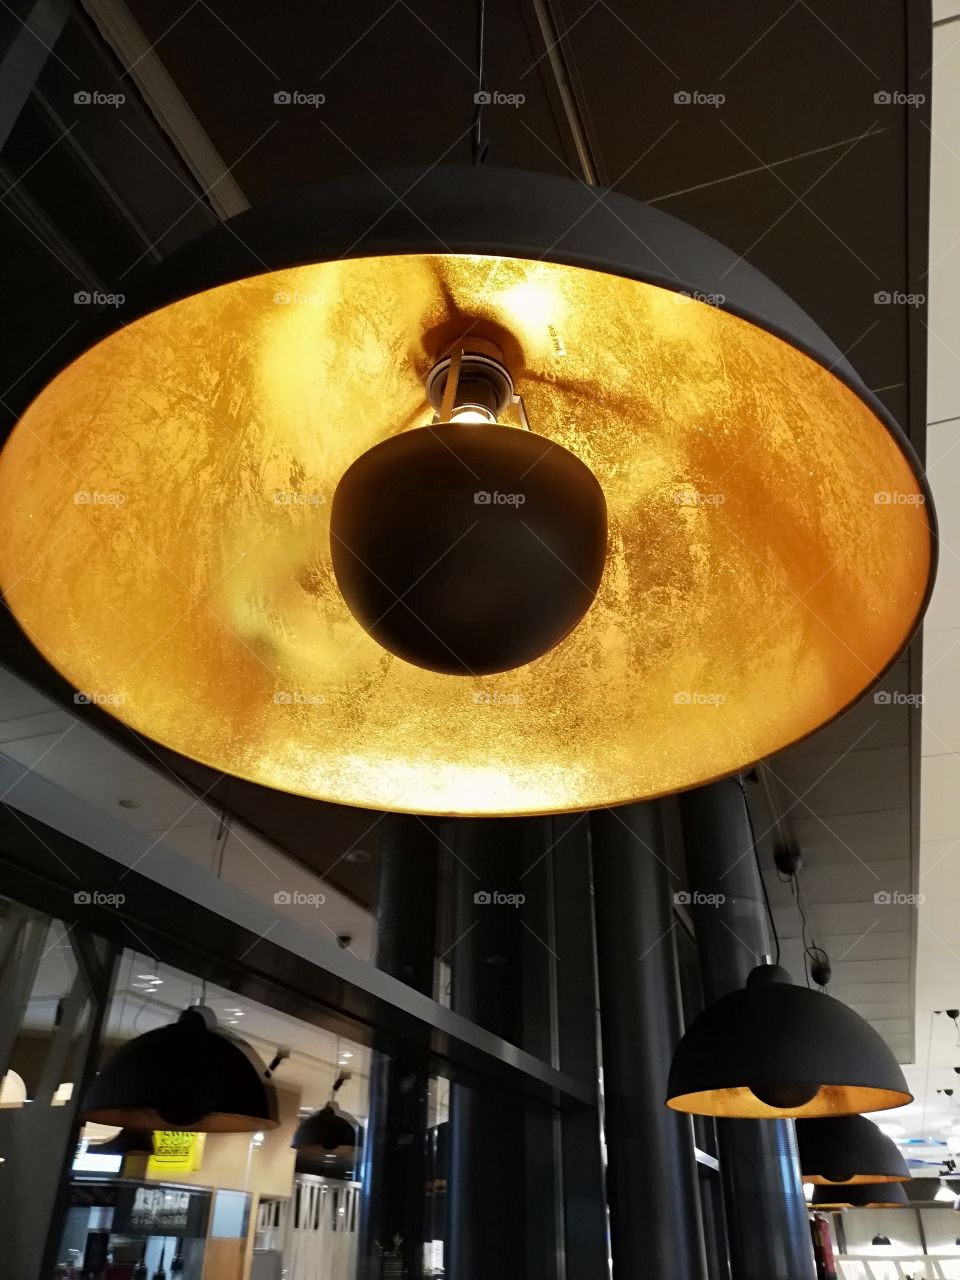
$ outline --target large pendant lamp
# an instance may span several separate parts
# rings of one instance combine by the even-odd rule
[[[92,327],[71,333],[14,388],[20,419],[0,455],[0,587],[29,640],[78,691],[140,733],[218,770],[302,795],[378,809],[483,816],[574,810],[633,802],[725,776],[810,734],[857,700],[903,652],[925,608],[934,572],[933,514],[921,468],[901,430],[817,325],[770,281],[709,237],[653,208],[564,179],[479,167],[346,179],[276,210],[248,212],[147,275]]]
[[[819,1185],[832,1184],[854,1184],[904,1181],[912,1176],[899,1149],[890,1137],[882,1133],[877,1125],[862,1115],[850,1115],[812,1120],[798,1120],[796,1127],[802,1181]]]
[[[883,1039],[865,1020],[841,1002],[825,994],[792,984],[788,973],[777,965],[762,965],[750,972],[745,987],[720,998],[693,1021],[677,1047],[669,1072],[667,1106],[682,1112],[731,1118],[810,1118],[871,1112],[904,1105],[912,1100],[901,1070]]]
[[[909,1202],[905,1189],[901,1182],[849,1185],[841,1187],[830,1185],[817,1185],[811,1203],[811,1208],[825,1210],[840,1210],[850,1208],[896,1208],[906,1206]]]
[[[211,1010],[196,1005],[184,1011],[176,1022],[145,1033],[127,1042],[109,1059],[92,1083],[80,1109],[83,1120],[144,1130],[173,1129],[215,1133],[260,1131],[278,1126],[274,1094],[264,1078],[263,1066],[246,1044],[219,1031]]]

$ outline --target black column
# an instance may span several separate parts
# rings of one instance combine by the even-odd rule
[[[450,1137],[448,1274],[456,1280],[522,1280],[526,1273],[525,1238],[538,1224],[527,1195],[527,1121],[522,1100],[477,1085],[472,1088],[453,1080],[450,1087]],[[442,825],[441,837],[454,854],[453,945],[447,954],[451,977],[451,1009],[513,1043],[523,1044],[524,936],[520,909],[476,899],[489,895],[522,893],[521,826],[517,821],[464,819]],[[544,1261],[542,1275],[551,1274]]]
[[[705,1000],[709,1003],[743,985],[749,972],[768,951],[763,898],[743,791],[737,780],[726,780],[680,795],[688,876]],[[733,1280],[815,1280],[815,1262],[799,1170],[793,1121],[720,1120],[717,1127]]]
[[[427,1132],[429,1069],[427,1055],[408,1051],[393,1054],[377,1044],[371,1060],[368,1119],[363,1155],[362,1191],[358,1254],[358,1276],[365,1280],[378,1280],[399,1262],[389,1255],[399,1252],[404,1277],[422,1276],[427,1167]],[[391,815],[381,820],[378,829],[379,871],[376,946],[376,966],[426,995],[432,995],[434,960],[435,909],[437,886],[437,840],[430,824],[413,817]]]
[[[682,1026],[673,931],[672,890],[666,870],[658,806],[653,803],[594,813],[591,818],[608,1172],[608,1195],[614,1280],[676,1276],[699,1280],[706,1272],[691,1120],[665,1107],[669,1066]]]

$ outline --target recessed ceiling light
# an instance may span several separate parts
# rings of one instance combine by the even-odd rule
[[[122,797],[118,799],[118,805],[123,808],[132,810],[141,808],[141,801],[131,798]]]
[[[369,863],[371,860],[371,855],[368,851],[361,849],[351,849],[345,855],[345,860],[349,862],[358,864],[363,863]]]

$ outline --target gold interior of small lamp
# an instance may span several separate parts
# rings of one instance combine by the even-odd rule
[[[819,1175],[811,1175],[803,1174],[802,1181],[817,1185],[840,1186],[848,1186],[866,1184],[895,1182],[907,1180],[910,1175],[886,1175],[868,1174],[856,1175],[849,1179],[838,1182]]]
[[[913,1100],[910,1093],[852,1085],[822,1085],[813,1098],[797,1108],[778,1108],[764,1103],[746,1086],[705,1091],[676,1096],[667,1100],[669,1108],[685,1113],[730,1118],[774,1119],[795,1118],[819,1118],[867,1113],[903,1106]],[[870,1177],[861,1180],[867,1182],[896,1180]],[[817,1183],[816,1177],[805,1180]]]
[[[478,256],[428,255],[339,261],[261,275],[190,297],[117,331],[68,366],[29,407],[0,456],[0,587],[27,635],[69,682],[136,730],[214,768],[288,791],[370,808],[471,815],[547,812],[617,804],[686,787],[729,773],[804,737],[856,698],[896,656],[918,620],[931,567],[931,536],[916,477],[894,438],[855,393],[794,347],[732,315],[651,285],[560,264]],[[583,621],[556,649],[520,670],[477,679],[428,673],[390,656],[359,628],[339,595],[329,560],[329,503],[340,476],[358,455],[393,433],[432,421],[423,382],[440,354],[467,331],[500,343],[533,430],[568,448],[594,471],[607,497],[609,557],[598,597]]]

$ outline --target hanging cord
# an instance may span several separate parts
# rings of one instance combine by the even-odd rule
[[[484,65],[485,43],[485,0],[477,0],[477,30],[476,39],[477,87],[474,100],[475,104],[471,134],[471,153],[473,165],[479,166],[485,163],[490,142],[483,136],[483,111],[486,95]]]
[[[811,989],[811,976],[821,992],[825,990],[825,980],[816,975],[826,973],[828,979],[830,963],[828,953],[818,944],[815,936],[811,932],[808,939],[809,922],[798,869],[786,874],[778,869],[778,879],[783,883],[789,884],[801,921],[801,938],[803,949],[805,981]]]
[[[755,835],[755,831],[748,801],[746,788],[742,778],[738,776],[737,781],[742,794],[748,823],[750,841],[761,886],[771,934],[775,945],[775,964],[780,965],[781,947],[779,935],[774,918],[768,893],[761,866]]]

